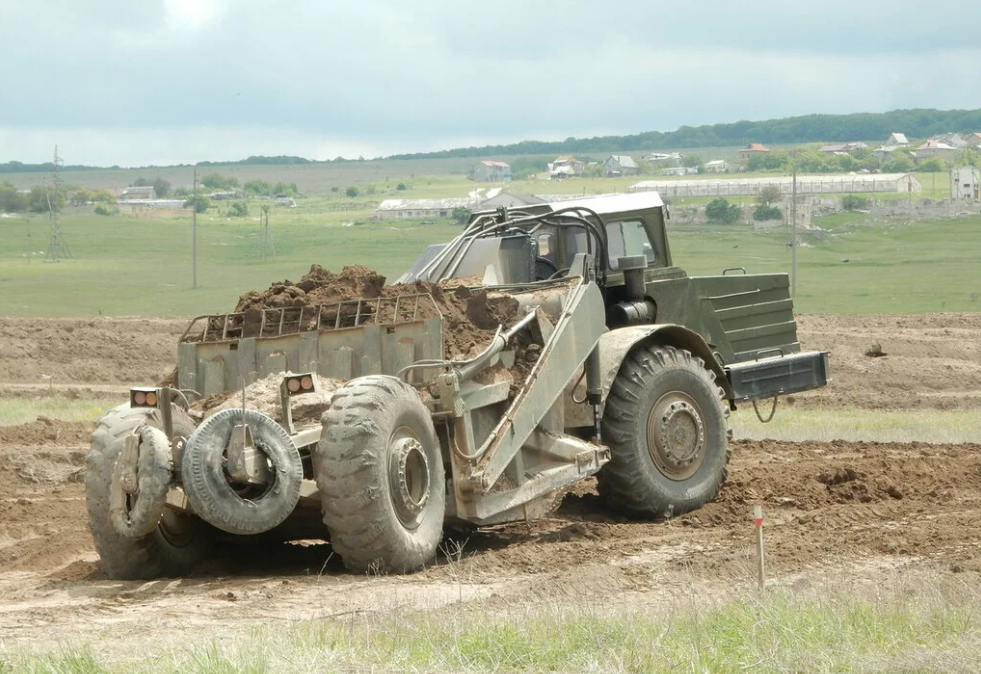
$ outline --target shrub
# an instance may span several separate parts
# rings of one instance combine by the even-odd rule
[[[408,189],[406,184],[403,182],[401,182],[397,184],[396,190],[399,191],[404,191]]]
[[[112,207],[104,203],[98,203],[94,208],[94,213],[98,215],[108,217],[114,215],[118,212],[118,208]]]
[[[355,186],[349,186],[345,192],[346,196],[350,198],[356,198],[360,193],[359,189]]]
[[[244,202],[239,201],[231,203],[228,213],[228,215],[232,217],[243,217],[248,216],[249,212],[248,205]]]
[[[847,194],[842,199],[842,205],[844,210],[851,211],[868,209],[871,204],[871,200],[869,198],[860,196],[861,195]]]
[[[184,204],[184,208],[191,208],[196,213],[204,213],[210,205],[210,199],[207,195],[199,194],[188,199]]]
[[[455,221],[460,224],[464,224],[469,221],[471,214],[471,210],[463,206],[459,206],[454,208],[452,212],[452,216]]]
[[[783,215],[781,210],[775,206],[764,204],[759,204],[754,211],[753,216],[755,220],[760,221],[775,220],[782,219]]]
[[[708,204],[705,211],[707,218],[711,221],[726,224],[732,224],[738,221],[741,215],[741,211],[739,207],[734,204],[730,204],[727,199],[719,197],[715,199]]]

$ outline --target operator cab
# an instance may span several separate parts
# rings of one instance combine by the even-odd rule
[[[430,246],[410,269],[397,282],[478,277],[487,285],[526,283],[562,276],[571,266],[576,255],[586,253],[592,255],[608,286],[622,285],[621,258],[631,258],[635,267],[638,257],[644,257],[646,269],[667,269],[673,265],[665,231],[665,205],[656,192],[622,195],[608,195],[524,206],[519,209],[503,209],[474,212],[462,235],[450,243]]]

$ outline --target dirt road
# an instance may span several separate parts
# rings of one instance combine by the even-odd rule
[[[315,543],[228,551],[184,579],[143,582],[110,581],[100,574],[86,523],[82,471],[91,423],[44,420],[0,429],[0,468],[6,476],[0,511],[0,634],[8,646],[103,635],[153,634],[156,639],[264,620],[297,619],[403,607],[426,608],[460,600],[489,611],[499,604],[609,596],[614,602],[653,602],[695,583],[705,586],[748,582],[753,573],[751,504],[765,506],[770,569],[776,583],[808,583],[846,569],[873,577],[883,569],[924,569],[981,581],[981,445],[738,442],[729,480],[718,500],[700,511],[660,524],[628,522],[607,515],[588,480],[566,498],[556,517],[541,522],[485,529],[448,545],[438,566],[412,576],[372,578],[347,574],[326,545]],[[827,391],[797,399],[799,405],[981,408],[981,315],[940,315],[929,317],[803,317],[800,334],[805,347],[831,349],[836,383]],[[172,365],[172,347],[183,321],[122,319],[95,321],[0,321],[0,395],[29,395],[41,373],[60,372],[58,384],[85,387],[157,381]],[[872,358],[862,354],[875,341],[888,356]]]

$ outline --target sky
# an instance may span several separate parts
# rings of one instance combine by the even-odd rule
[[[314,159],[371,157],[482,144],[672,130],[680,126],[775,118],[812,113],[879,112],[909,107],[981,108],[980,3],[966,3],[931,20],[927,3],[902,0],[697,0],[549,0],[360,0],[0,0],[0,161],[49,162],[56,144],[67,164],[139,166],[241,159],[250,155],[296,155]]]

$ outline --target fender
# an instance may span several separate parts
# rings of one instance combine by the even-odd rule
[[[732,387],[724,370],[715,357],[711,348],[701,335],[685,327],[674,324],[655,324],[620,328],[604,333],[599,342],[602,382],[604,401],[625,357],[636,346],[642,344],[653,344],[669,346],[687,350],[704,361],[706,368],[715,374],[717,384],[723,389],[728,400],[733,400]]]
[[[711,348],[701,335],[685,327],[674,324],[655,324],[619,328],[605,332],[598,342],[603,402],[604,405],[610,389],[624,359],[633,348],[642,344],[652,344],[670,346],[687,350],[704,361],[707,368],[715,374],[716,382],[724,391],[726,399],[731,402],[735,396],[728,377],[714,355]],[[585,379],[577,377],[567,388],[563,397],[566,428],[593,426],[592,408],[582,402],[585,398]]]

